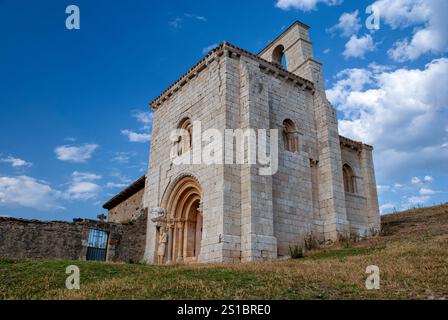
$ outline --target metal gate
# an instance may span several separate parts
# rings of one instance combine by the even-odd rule
[[[90,229],[88,241],[88,246],[87,251],[86,260],[101,261],[105,261],[106,259],[108,234],[104,231],[95,229]]]

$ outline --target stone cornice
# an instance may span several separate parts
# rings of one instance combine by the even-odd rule
[[[372,149],[373,151],[373,147],[371,146],[358,141],[352,140],[343,136],[340,135],[339,137],[340,141],[340,145],[346,147],[350,148],[357,151],[361,151],[363,148],[371,151]]]
[[[263,59],[256,55],[238,47],[227,42],[223,42],[211,51],[202,59],[191,68],[187,72],[160,95],[151,102],[150,106],[153,110],[157,110],[161,105],[191,80],[195,78],[201,72],[207,68],[213,61],[218,60],[224,55],[231,56],[235,55],[238,57],[242,55],[256,61],[260,64],[260,68],[263,72],[275,75],[277,77],[296,84],[300,86],[302,89],[314,92],[314,83],[286,70],[281,66]]]

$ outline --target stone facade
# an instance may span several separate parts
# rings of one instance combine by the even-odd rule
[[[149,212],[147,231],[145,259],[148,263],[163,263],[197,261],[202,262],[239,262],[272,259],[288,255],[290,246],[301,245],[306,237],[312,234],[322,242],[334,242],[340,234],[350,233],[365,236],[380,229],[378,203],[372,157],[372,147],[339,136],[336,112],[325,96],[321,64],[314,59],[307,26],[297,21],[257,56],[224,41],[150,104],[154,114],[150,164],[146,179],[143,205]],[[279,134],[278,172],[273,175],[259,175],[259,164],[207,164],[197,159],[194,152],[198,145],[192,144],[193,164],[176,165],[172,162],[173,145],[176,153],[185,151],[185,141],[172,141],[171,134],[177,128],[190,128],[194,122],[201,122],[201,131],[193,129],[186,146],[197,140],[195,136],[208,129],[216,129],[222,133],[226,129],[279,129]],[[280,65],[284,54],[287,66]]]
[[[138,216],[142,208],[143,202],[142,204],[143,199],[144,189],[141,190],[134,194],[124,201],[118,204],[109,210],[108,216],[109,222],[120,223],[126,223],[135,220]]]
[[[145,184],[146,177],[142,176],[137,180],[129,186],[113,197],[103,205],[103,208],[108,210],[108,218],[109,222],[116,223],[125,224],[135,220],[142,214],[143,210],[143,199]]]

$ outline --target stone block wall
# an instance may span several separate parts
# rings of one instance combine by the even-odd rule
[[[143,202],[144,188],[127,199],[123,201],[113,208],[109,210],[108,217],[109,221],[115,223],[126,223],[131,221],[137,218],[140,211],[143,207]]]
[[[350,226],[350,232],[358,235],[362,237],[367,236],[380,229],[380,224],[376,185],[374,174],[372,155],[372,147],[341,137],[341,151],[342,165],[348,165],[353,170],[355,190],[353,193],[349,192],[345,192],[345,202],[347,214],[347,218]]]
[[[109,251],[114,251],[113,256],[108,260],[116,262],[134,263],[143,261],[144,254],[145,250],[147,221],[147,214],[142,214],[125,225],[119,225],[119,232],[109,238]]]
[[[0,217],[0,257],[15,259],[49,259],[82,260],[86,259],[88,240],[90,229],[102,230],[108,233],[108,240],[107,261],[122,262],[137,262],[143,259],[146,231],[146,215],[142,215],[133,223],[125,225],[104,222],[92,220],[76,219],[72,222],[31,220]]]
[[[144,206],[151,212],[152,208],[163,207],[168,196],[170,188],[181,178],[185,176],[192,176],[199,182],[202,192],[201,198],[203,217],[203,226],[200,256],[198,260],[204,262],[225,262],[234,258],[222,255],[225,245],[224,216],[224,181],[223,177],[224,167],[220,165],[201,163],[201,151],[192,150],[195,156],[199,156],[199,160],[193,158],[193,165],[174,165],[170,159],[171,149],[174,143],[170,139],[171,134],[183,119],[189,118],[194,127],[195,122],[200,122],[202,133],[208,129],[219,129],[225,127],[224,90],[226,75],[224,65],[225,58],[219,59],[210,56],[210,60],[204,61],[207,65],[204,69],[181,81],[182,85],[179,90],[154,111],[154,118],[150,156],[151,160],[147,175],[144,199]],[[157,240],[156,225],[148,218],[145,260],[149,263],[154,263],[156,254]],[[193,140],[196,140],[197,131],[193,126]],[[202,146],[206,146],[205,141]]]
[[[57,222],[45,222],[34,220],[28,220],[8,218],[0,218],[0,257],[5,258],[15,258],[19,259],[28,258],[50,258],[59,259],[78,260],[82,258],[83,248],[82,239],[83,227],[80,223]]]

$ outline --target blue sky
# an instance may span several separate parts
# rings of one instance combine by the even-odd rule
[[[54,1],[0,0],[0,125],[2,136],[0,143],[0,215],[28,218],[70,220],[75,217],[94,217],[103,211],[101,204],[145,172],[150,151],[151,115],[147,104],[205,55],[207,50],[224,40],[256,53],[294,21],[299,20],[309,25],[316,59],[323,63],[328,98],[338,110],[341,133],[351,138],[373,144],[380,200],[383,212],[447,201],[448,121],[448,95],[447,20],[443,15],[447,10],[447,0],[406,0],[352,1],[344,0],[188,1]],[[373,3],[380,9],[381,29],[373,31],[366,28],[366,7]],[[65,29],[66,7],[72,3],[80,8],[80,30]]]

